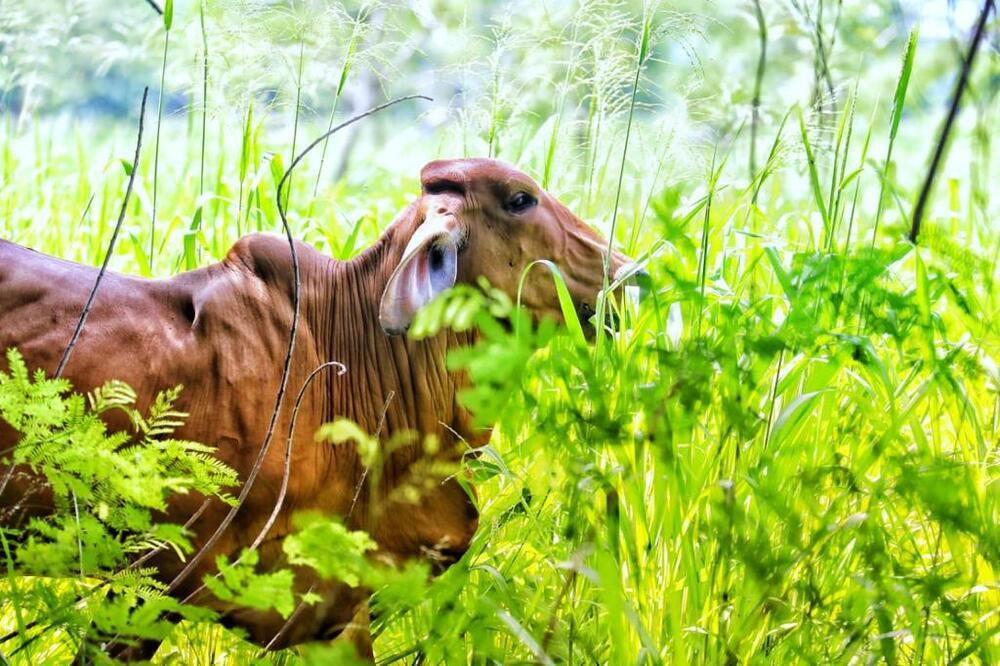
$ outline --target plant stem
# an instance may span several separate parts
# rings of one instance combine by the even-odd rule
[[[204,195],[204,182],[205,164],[208,94],[207,96],[208,84],[208,73],[209,69],[208,64],[208,51],[207,36],[205,28],[204,5],[207,0],[203,0],[199,5],[200,28],[201,32],[203,52],[202,105],[202,125],[200,166],[199,189],[199,199]],[[203,204],[200,200],[199,206]]]
[[[352,28],[352,32],[345,56],[337,89],[336,89],[329,117],[327,131],[332,129],[339,104],[351,67],[362,22],[366,21],[368,6],[362,8]],[[328,141],[324,141],[313,191],[313,199],[317,196],[321,181],[325,163],[328,146]]]
[[[648,15],[648,8],[644,7],[644,12],[642,29],[637,50],[637,58],[633,81],[619,173],[611,222],[608,239],[608,248],[604,258],[604,287],[607,287],[608,274],[617,224],[629,144],[631,135],[640,78],[648,48],[649,30],[650,19]]]
[[[761,102],[762,84],[766,66],[768,32],[764,16],[761,7],[760,0],[754,0],[754,7],[758,30],[760,47],[756,70],[752,106],[749,165],[749,177],[752,182],[756,172],[756,144]]]
[[[165,35],[158,100],[157,122],[154,151],[153,181],[152,205],[150,235],[150,241],[148,261],[150,275],[153,275],[153,266],[155,247],[155,240],[156,218],[158,195],[158,167],[164,92],[165,74],[169,45],[170,30],[166,30]]]
[[[696,319],[696,326],[695,339],[700,338],[707,282],[707,265],[709,246],[709,236],[712,201],[717,180],[716,162],[717,158],[717,147],[713,151],[712,162],[709,175],[709,181],[704,214],[698,268],[699,297],[698,310],[698,315]]]
[[[994,0],[984,0],[982,8],[961,69],[959,78],[954,89],[948,113],[938,138],[933,157],[914,209],[909,240],[916,244],[919,234],[922,220],[934,179],[943,159],[946,145],[959,110],[962,96],[967,86],[970,72],[984,35],[987,21],[990,13],[994,8]]]
[[[304,46],[305,40],[304,31],[300,36],[300,53],[298,61],[295,108],[293,122],[293,134],[291,148],[291,154],[294,158],[296,152],[297,137],[301,105],[302,78],[304,59]],[[285,199],[284,204],[287,208],[288,199],[292,185],[291,178],[291,174],[289,174],[288,186],[285,192]]]
[[[109,264],[117,239],[125,218],[136,175],[138,170],[144,123],[145,108],[148,95],[148,86],[144,90],[140,109],[136,147],[126,190],[117,221],[102,264],[81,314],[75,329],[55,371],[54,377],[60,377],[68,362],[73,349],[84,327],[87,318],[96,296],[97,291]]]

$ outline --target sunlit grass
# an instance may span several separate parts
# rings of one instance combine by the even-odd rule
[[[499,97],[506,72],[498,52],[482,132],[464,118],[430,140],[412,125],[422,106],[393,117],[391,138],[360,134],[343,181],[330,182],[328,157],[309,158],[291,183],[289,207],[294,234],[343,260],[367,246],[417,192],[421,162],[463,152],[500,155],[536,177],[637,257],[647,258],[654,290],[638,308],[624,312],[624,330],[601,337],[597,354],[574,326],[569,332],[487,329],[482,346],[457,358],[481,382],[470,398],[497,420],[494,439],[470,466],[478,480],[483,525],[471,551],[413,607],[382,609],[374,624],[377,658],[383,662],[698,663],[866,662],[939,663],[1000,659],[998,440],[1000,436],[1000,347],[995,187],[978,173],[994,161],[982,133],[957,139],[957,156],[976,155],[969,177],[943,180],[919,247],[905,242],[914,180],[898,172],[921,169],[920,150],[895,142],[907,128],[907,87],[917,54],[915,38],[903,46],[895,96],[878,107],[862,70],[829,119],[789,104],[769,123],[735,124],[696,149],[696,164],[673,164],[662,121],[639,114],[626,152],[627,116],[638,96],[647,26],[588,2],[564,37],[581,45],[556,79],[564,83],[547,114],[517,116]],[[165,118],[155,170],[153,146],[145,147],[126,226],[112,266],[128,273],[163,276],[220,259],[242,232],[280,229],[274,191],[295,143],[302,145],[328,128],[327,116],[302,123],[296,102],[288,126],[267,125],[269,110],[242,106],[235,121],[192,107],[187,118]],[[9,120],[0,132],[0,236],[63,258],[94,264],[101,262],[124,189],[132,128],[44,121],[19,129]],[[185,663],[246,663],[260,653],[218,627],[181,624],[157,656]],[[56,635],[13,657],[24,662],[44,658],[61,643]],[[338,104],[353,61],[344,59],[334,88]],[[569,86],[580,86],[587,106],[573,110]],[[746,160],[749,135],[769,148]],[[10,608],[4,607],[3,631],[18,628]],[[299,659],[288,652],[263,657],[276,664]],[[828,75],[817,60],[816,83],[821,92]],[[761,89],[761,76],[746,74],[749,87]],[[996,107],[976,123],[996,122]],[[156,196],[156,237],[149,224]]]

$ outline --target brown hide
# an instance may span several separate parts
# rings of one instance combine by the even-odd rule
[[[455,396],[467,379],[445,368],[447,349],[472,343],[474,333],[444,332],[419,342],[397,334],[404,331],[414,310],[451,282],[473,283],[482,275],[514,297],[522,270],[535,259],[550,259],[559,265],[582,313],[591,312],[607,266],[612,275],[627,261],[617,252],[605,263],[606,242],[524,174],[492,159],[431,162],[422,172],[422,196],[402,213],[373,247],[349,262],[337,262],[298,242],[296,246],[301,276],[301,316],[286,396],[269,453],[243,508],[212,550],[173,593],[181,599],[196,591],[220,554],[232,557],[253,542],[272,512],[282,483],[286,442],[293,401],[310,373],[326,361],[340,361],[347,372],[321,372],[305,393],[296,425],[287,498],[261,549],[261,569],[282,565],[282,538],[292,530],[292,515],[308,509],[342,517],[350,528],[367,530],[379,546],[379,554],[394,560],[427,556],[444,567],[466,551],[479,521],[475,505],[455,478],[444,478],[424,488],[418,501],[406,501],[393,491],[411,479],[420,446],[406,446],[386,457],[377,491],[371,490],[353,446],[316,444],[312,438],[319,425],[344,416],[385,441],[406,432],[436,436],[442,444],[435,457],[458,461],[464,447],[485,444],[490,431],[476,429]],[[263,442],[278,388],[293,314],[292,258],[284,238],[255,234],[239,240],[221,263],[159,281],[107,273],[65,373],[77,390],[89,391],[111,379],[121,379],[136,389],[143,409],[158,391],[183,383],[179,408],[191,414],[178,436],[218,446],[218,456],[246,478]],[[0,350],[17,346],[30,366],[54,373],[98,271],[0,241]],[[295,586],[303,592],[312,586],[326,601],[301,609],[272,648],[337,634],[350,620],[366,593],[298,571]],[[245,627],[254,640],[266,646],[285,622],[275,614],[231,607],[201,592],[194,599],[224,612],[229,623]],[[44,492],[24,499],[31,477],[17,472],[0,495],[0,511],[20,503],[20,511],[0,514],[7,523],[22,519],[27,511],[47,509]],[[523,301],[539,316],[559,316],[558,302],[550,276],[534,269],[526,282]],[[206,541],[230,509],[214,501],[191,527],[196,548]],[[201,496],[178,496],[171,500],[168,519],[182,524],[203,505]],[[155,558],[163,581],[170,581],[184,566],[172,553]],[[0,449],[15,445],[16,433],[0,423]],[[421,225],[440,230],[422,241]]]

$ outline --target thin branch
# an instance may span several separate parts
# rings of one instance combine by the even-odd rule
[[[145,0],[148,5],[159,15],[163,16],[163,9],[153,0]]]
[[[264,647],[259,657],[263,658],[265,653],[271,650],[278,641],[284,636],[287,631],[294,623],[309,604],[304,599],[298,605],[278,631]],[[315,587],[313,584],[302,597],[304,597],[312,593]]]
[[[371,466],[365,466],[359,479],[355,487],[351,503],[346,518],[351,518],[357,505],[361,493],[364,487]],[[389,407],[396,394],[394,390],[390,390],[387,395],[374,437],[376,441],[380,439]],[[363,524],[367,524],[369,516],[365,515]]]
[[[930,165],[914,209],[909,240],[916,244],[920,231],[921,224],[934,180],[941,163],[949,136],[960,107],[961,98],[967,86],[970,72],[985,33],[985,27],[990,13],[994,8],[994,0],[985,0],[980,14],[957,82],[952,97],[947,117],[940,133]]]
[[[341,376],[347,372],[347,367],[338,361],[328,361],[317,367],[305,380],[296,399],[292,413],[286,445],[283,475],[280,490],[271,514],[263,527],[250,546],[250,550],[256,550],[266,537],[277,518],[287,493],[288,481],[290,477],[291,456],[293,449],[293,438],[298,415],[305,393],[315,378],[323,371],[335,366],[338,368],[338,376]]]
[[[154,556],[168,547],[168,544],[165,542],[160,544],[132,562],[125,568],[129,569],[137,569]],[[203,501],[199,508],[189,517],[182,527],[182,531],[187,531],[201,516],[211,503],[210,498]]]
[[[553,605],[542,641],[541,647],[543,651],[547,651],[551,640],[555,632],[559,609],[565,596],[575,581],[578,573],[577,567],[573,567],[568,570],[563,584],[560,588]]]
[[[118,219],[108,246],[103,263],[100,269],[70,341],[66,348],[58,365],[54,376],[57,378],[61,376],[81,333],[94,301],[99,286],[105,274],[127,212],[127,206],[131,195],[136,174],[138,170],[144,123],[144,116],[148,94],[148,86],[144,88],[140,110],[135,153],[127,187],[121,207]]]

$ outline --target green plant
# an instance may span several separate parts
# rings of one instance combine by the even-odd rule
[[[214,457],[212,447],[170,437],[187,416],[173,408],[181,387],[161,392],[143,413],[136,408],[137,395],[124,383],[112,381],[85,396],[73,392],[67,379],[47,379],[41,371],[31,375],[16,350],[7,350],[8,373],[0,372],[0,418],[21,435],[16,446],[6,455],[4,485],[17,475],[18,502],[5,508],[3,540],[9,600],[18,618],[18,630],[4,639],[17,638],[20,643],[10,654],[26,651],[48,630],[67,631],[74,642],[89,635],[112,636],[127,629],[130,634],[163,636],[170,626],[162,617],[167,612],[203,619],[211,614],[197,609],[189,609],[165,596],[153,569],[140,567],[150,554],[169,547],[182,555],[192,550],[185,527],[156,518],[173,495],[195,492],[229,502],[225,489],[236,485],[236,473]],[[21,588],[18,577],[28,575],[71,578],[69,582]],[[103,419],[123,415],[132,431],[109,432]],[[52,510],[40,514],[34,507],[47,500]]]
[[[368,566],[365,536],[347,531],[329,516],[307,518],[294,556],[334,575],[351,576],[375,589],[375,652],[380,663],[528,662],[539,663],[993,663],[998,654],[998,463],[1000,323],[996,284],[1000,242],[991,129],[997,124],[998,58],[985,44],[972,68],[938,187],[925,212],[918,248],[906,241],[927,155],[969,32],[958,3],[801,1],[782,3],[623,2],[367,4],[298,3],[295,7],[216,0],[205,3],[205,33],[197,7],[176,10],[165,86],[213,104],[189,115],[190,126],[163,120],[156,238],[158,276],[219,260],[241,232],[279,229],[275,196],[294,134],[319,137],[339,110],[370,106],[366,96],[423,92],[437,99],[424,117],[398,111],[329,146],[339,171],[318,155],[301,163],[286,200],[294,235],[343,260],[366,248],[419,191],[418,169],[431,158],[491,154],[516,164],[588,221],[608,232],[653,276],[640,306],[610,302],[622,325],[584,342],[584,322],[532,322],[486,284],[459,288],[424,309],[412,333],[478,326],[480,342],[449,360],[474,381],[462,399],[496,428],[489,444],[462,464],[478,491],[481,529],[464,560],[430,582],[418,567],[395,571]],[[47,1],[0,4],[0,104],[14,111],[0,126],[0,235],[65,259],[100,262],[122,197],[118,156],[133,134],[114,118],[68,127],[45,115],[78,80],[109,90],[95,74],[103,60],[64,34],[105,35],[98,53],[135,53],[156,63],[160,54],[79,9],[78,23],[62,26],[42,19]],[[342,657],[314,647],[265,655],[213,623],[181,623],[157,656],[189,663],[293,663]],[[10,576],[20,598],[78,599],[79,548],[72,539],[63,550],[73,581]],[[254,568],[251,557],[230,562],[229,594],[251,596],[258,575],[287,612],[281,572]],[[149,175],[139,171],[127,229],[146,248]],[[323,434],[378,457],[391,444],[338,421]],[[8,603],[0,614],[5,631],[32,637],[33,607]],[[31,55],[49,43],[62,43],[80,65],[69,69],[54,57],[33,68]],[[117,255],[115,268],[141,274],[143,260]],[[13,658],[57,644],[49,631]],[[203,80],[202,34],[212,51],[212,77]],[[209,223],[191,233],[191,220],[202,208]]]

